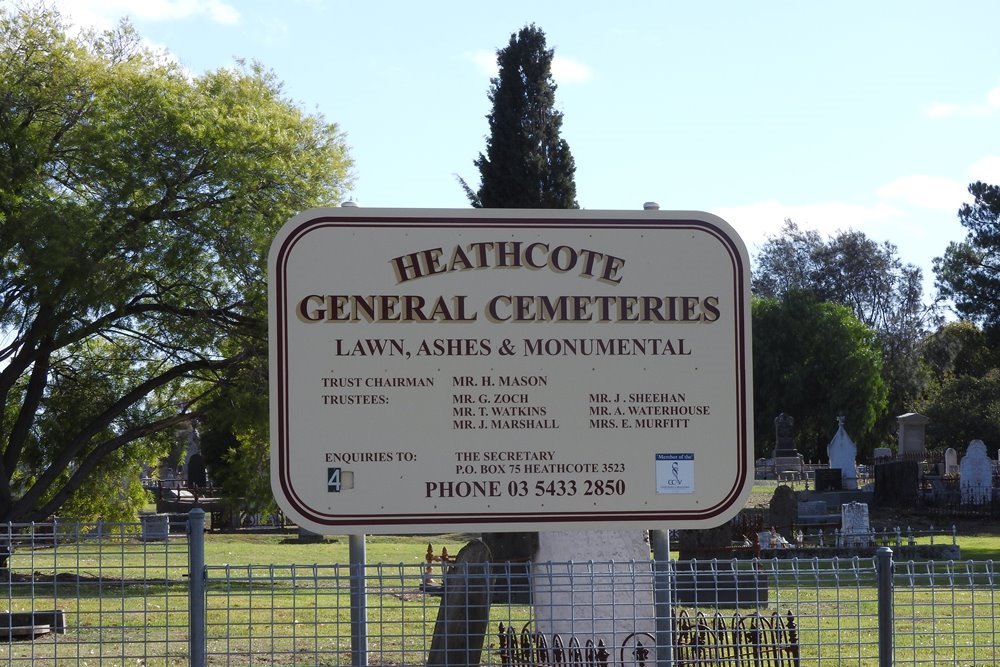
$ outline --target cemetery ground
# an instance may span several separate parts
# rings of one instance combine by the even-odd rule
[[[263,664],[286,665],[301,664],[299,643],[312,637],[323,638],[345,657],[332,664],[350,664],[348,633],[350,616],[343,579],[314,589],[308,583],[300,594],[287,565],[275,565],[271,576],[246,589],[217,581],[213,586],[227,588],[225,608],[209,609],[209,654],[226,655],[225,665]],[[76,557],[64,562],[35,557],[36,578],[30,593],[48,598],[47,586],[62,586],[57,606],[73,619],[117,617],[134,643],[161,644],[172,626],[176,629],[179,612],[172,609],[186,594],[186,583],[143,550],[141,545],[106,554],[99,562]],[[438,554],[443,546],[452,556],[475,535],[451,533],[431,536],[370,536],[367,541],[368,562],[386,564],[385,581],[369,592],[370,643],[375,646],[422,656],[437,612],[438,597],[421,592],[415,583],[429,542]],[[878,603],[864,589],[841,582],[839,573],[832,573],[793,593],[804,665],[815,664],[820,647],[859,646],[861,664],[874,664],[878,652],[870,624]],[[285,534],[209,534],[205,541],[206,563],[231,565],[236,571],[253,564],[348,563],[348,539],[336,537],[313,543],[301,543],[295,533]],[[983,624],[991,624],[998,610],[982,609],[975,617],[957,613],[954,619],[922,618],[916,632],[896,634],[896,656],[901,665],[927,650],[921,643],[929,631],[943,632],[946,624],[958,635],[983,632]],[[948,609],[975,604],[974,592],[915,590],[896,600],[897,613],[917,617],[947,596]],[[82,622],[69,630],[85,646],[103,646],[88,664],[117,664],[119,646],[108,646],[99,623]],[[531,617],[530,608],[494,603],[485,650],[497,653],[497,624]],[[125,580],[111,583],[113,597],[93,594],[90,582],[102,576],[113,579],[115,572],[141,569],[153,583]],[[29,648],[23,641],[10,645],[10,653],[30,651],[33,662],[57,655],[70,646],[61,640],[37,643]],[[791,590],[797,586],[786,561],[768,566],[774,589]],[[964,550],[971,543],[984,558],[1000,552],[1000,537],[983,535],[961,541]],[[947,653],[948,664],[985,664],[982,646],[974,657],[970,646],[968,655]],[[161,661],[147,658],[140,664],[185,665],[183,644],[175,656]],[[11,610],[31,609],[30,597],[7,599]],[[266,657],[259,656],[253,646],[262,637],[269,637]],[[773,597],[767,611],[787,612],[782,601]],[[305,595],[307,602],[291,608],[284,606],[291,597]],[[224,639],[213,639],[212,627],[226,627]],[[407,575],[399,578],[396,563],[406,567]],[[496,654],[483,664],[500,664]],[[52,573],[50,583],[36,571]],[[375,657],[369,664],[383,664]],[[836,664],[858,664],[851,660]]]
[[[877,531],[891,531],[898,527],[905,537],[908,528],[918,533],[933,530],[951,532],[953,528],[958,537],[962,560],[986,561],[991,560],[1000,561],[1000,520],[986,517],[964,518],[943,521],[937,517],[930,517],[923,513],[916,507],[907,509],[878,507],[873,505],[868,508],[871,527]],[[746,506],[750,508],[767,508],[776,488],[781,483],[773,480],[756,480]],[[927,543],[930,539],[926,536],[917,538],[918,543]],[[801,490],[802,483],[792,486]],[[938,540],[945,539],[939,535]]]
[[[274,602],[294,593],[298,584],[287,576],[289,564],[329,566],[349,564],[348,537],[333,536],[317,542],[305,542],[291,531],[266,533],[208,533],[205,540],[205,562],[213,566],[273,568],[272,577],[259,584],[268,592],[230,587],[226,609],[209,609],[209,653],[245,653],[244,658],[235,657],[226,664],[256,664],[249,651],[251,636],[274,636],[269,664],[295,664],[296,639],[285,628],[301,627],[304,633],[340,638],[341,645],[348,641],[344,628],[351,622],[342,579],[315,594],[315,610],[287,609]],[[32,610],[32,596],[57,600],[55,605],[81,621],[72,631],[87,645],[101,645],[102,627],[81,620],[120,612],[120,623],[135,626],[132,633],[137,642],[156,642],[178,624],[173,606],[186,595],[186,581],[175,567],[152,556],[137,539],[135,544],[81,558],[71,552],[33,555],[28,571],[11,561],[11,580],[33,576],[31,587],[13,589],[6,605],[11,611]],[[369,536],[366,541],[367,563],[384,565],[388,582],[370,595],[369,612],[375,633],[383,626],[394,629],[371,641],[409,642],[418,654],[437,613],[438,597],[424,594],[417,585],[429,543],[437,556],[445,549],[452,557],[477,534],[447,533],[438,535]],[[876,604],[861,588],[839,585],[835,574],[795,593],[804,664],[809,664],[809,647],[856,643],[876,656],[870,628],[861,626],[876,613]],[[975,520],[956,525],[963,561],[1000,561],[1000,526],[987,520]],[[980,606],[973,591],[916,589],[896,606],[911,607],[916,618],[946,595],[949,608]],[[913,513],[872,510],[873,527],[901,525],[921,531],[933,523]],[[1000,611],[994,607],[970,617],[959,613],[947,621],[958,635],[973,631],[976,624],[993,623]],[[486,647],[495,652],[497,623],[506,618],[530,618],[530,608],[513,610],[507,605],[495,605]],[[896,636],[897,658],[902,662],[921,651],[922,630]],[[757,482],[747,505],[766,507],[777,483]],[[774,563],[768,572],[786,590],[797,588],[786,563]],[[59,652],[61,640],[30,647],[33,660]],[[223,644],[213,643],[210,626],[231,628]],[[939,619],[929,617],[919,622],[926,632],[939,626]],[[144,572],[142,582],[125,575],[117,582],[115,572]],[[106,590],[110,581],[117,594],[109,599],[93,591]],[[780,599],[772,598],[768,608],[785,612]],[[185,664],[182,659],[169,659],[161,664]],[[441,566],[434,566],[433,575],[440,579]],[[29,649],[11,644],[10,652]],[[948,661],[962,657],[949,653]],[[130,609],[143,610],[131,616]]]

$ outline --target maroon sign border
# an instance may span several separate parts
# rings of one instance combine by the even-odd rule
[[[748,289],[744,259],[739,247],[726,231],[709,221],[692,218],[653,218],[649,220],[607,217],[595,218],[508,217],[470,214],[462,218],[450,218],[429,212],[426,216],[402,210],[399,215],[373,214],[353,210],[350,215],[317,215],[299,222],[271,252],[275,256],[273,282],[276,303],[271,304],[276,322],[271,334],[276,337],[276,362],[270,371],[276,374],[277,397],[277,441],[270,444],[278,449],[278,480],[281,495],[301,518],[325,527],[399,526],[402,530],[410,526],[434,524],[446,528],[453,525],[534,524],[627,522],[685,524],[708,521],[727,512],[741,497],[752,471],[748,455],[752,397],[747,395],[747,366],[749,362],[748,307],[744,295]],[[285,291],[288,262],[293,249],[312,231],[329,227],[344,228],[490,228],[647,230],[652,229],[690,229],[708,233],[720,241],[732,262],[733,275],[732,296],[735,307],[734,320],[736,348],[734,356],[737,415],[737,476],[721,501],[713,506],[697,510],[664,510],[552,512],[481,512],[336,514],[313,510],[299,496],[292,482],[289,462],[288,403],[287,326],[288,300]]]

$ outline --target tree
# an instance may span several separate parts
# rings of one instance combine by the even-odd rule
[[[476,192],[460,177],[460,183],[473,206],[479,208],[520,208],[565,209],[577,208],[574,161],[567,142],[559,137],[563,114],[554,108],[556,86],[550,73],[554,51],[547,48],[544,32],[532,24],[511,35],[508,45],[497,51],[498,77],[491,79],[489,98],[494,108],[487,117],[490,129],[485,155],[481,153],[474,162],[480,173],[480,187]],[[537,533],[484,533],[483,538],[496,562],[530,560],[537,552]]]
[[[117,489],[138,475],[138,466],[163,452],[171,431],[196,417],[218,381],[266,353],[265,252],[277,226],[300,209],[338,199],[349,178],[350,163],[340,131],[318,115],[307,115],[283,96],[279,81],[259,65],[246,63],[194,77],[143,47],[127,23],[105,34],[71,38],[57,13],[43,9],[0,11],[0,261],[0,521],[41,520],[63,507],[86,517],[129,508],[136,498],[119,494],[119,502],[87,503],[87,493]]]
[[[559,137],[563,114],[554,108],[556,86],[550,73],[554,51],[546,48],[545,35],[541,29],[530,24],[511,36],[508,45],[497,52],[498,76],[492,79],[489,97],[494,107],[488,117],[490,134],[487,138],[485,155],[481,153],[474,162],[480,173],[481,185],[475,193],[463,180],[459,180],[473,206],[481,208],[528,208],[559,209],[578,208],[574,178],[575,165],[567,142]]]
[[[797,447],[808,459],[823,459],[827,454],[825,448],[836,431],[836,417],[845,416],[848,429],[861,449],[870,450],[879,439],[871,432],[878,418],[885,411],[887,391],[881,375],[881,357],[876,334],[842,305],[820,301],[808,292],[789,292],[780,299],[755,297],[752,306],[754,404],[756,456],[766,456],[775,445],[774,420],[781,411],[795,418]]]
[[[994,328],[983,330],[970,321],[958,321],[945,324],[924,340],[920,349],[931,380],[931,389],[919,407],[921,412],[930,419],[927,429],[928,447],[934,450],[941,450],[950,447],[962,452],[972,439],[982,439],[993,453],[1000,444],[1000,329]]]
[[[953,300],[956,310],[963,316],[988,327],[1000,327],[1000,187],[977,181],[967,188],[974,199],[972,204],[963,204],[958,213],[961,224],[969,231],[964,242],[951,242],[942,256],[934,260],[936,283],[942,297]]]
[[[922,359],[932,379],[937,385],[941,385],[954,378],[963,376],[982,377],[992,369],[1000,368],[1000,330],[996,329],[983,330],[970,321],[959,320],[945,323],[922,341],[920,350]]]
[[[923,304],[922,271],[913,264],[905,264],[898,258],[896,246],[888,242],[879,244],[858,231],[843,231],[825,240],[815,231],[802,229],[787,219],[780,233],[768,239],[757,254],[752,283],[754,294],[764,297],[780,297],[792,291],[808,291],[818,300],[842,304],[850,308],[856,318],[876,332],[881,349],[883,378],[889,390],[888,411],[880,417],[879,428],[887,437],[894,424],[893,416],[911,410],[923,391],[925,379],[920,362],[919,346],[930,325],[937,321],[937,309]]]
[[[929,403],[924,408],[922,413],[930,419],[927,428],[927,440],[932,449],[941,450],[951,447],[960,452],[964,451],[970,441],[977,439],[985,441],[991,456],[996,456],[1000,442],[1000,369],[993,368],[981,376],[966,375],[953,377],[947,380]]]
[[[215,396],[202,410],[201,450],[204,456],[207,470],[214,484],[221,489],[221,495],[233,512],[244,511],[253,514],[267,515],[279,510],[270,485],[270,459],[268,421],[267,368],[264,363],[244,365],[238,374],[231,374],[220,386]]]

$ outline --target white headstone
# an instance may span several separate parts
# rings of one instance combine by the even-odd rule
[[[838,430],[827,448],[830,469],[840,469],[842,477],[842,489],[847,490],[854,490],[858,489],[856,461],[857,447],[844,428],[844,417],[838,417]]]
[[[917,457],[925,454],[925,428],[930,419],[917,413],[907,413],[897,417],[898,435],[898,450],[900,457]]]
[[[655,632],[650,547],[641,531],[540,531],[538,555],[532,566],[532,590],[536,629],[550,639],[553,635],[603,638],[606,645],[620,646],[632,632]],[[567,554],[572,554],[572,561],[567,562]]]
[[[960,469],[960,480],[961,500],[963,504],[978,504],[989,502],[992,497],[992,461],[988,458],[986,447],[982,440],[972,440],[969,445],[959,465]]]
[[[958,458],[957,451],[953,448],[950,447],[945,450],[944,457],[944,474],[950,475],[953,474],[958,474],[960,471],[958,463]]]
[[[770,531],[760,531],[758,534],[758,538],[759,544],[761,549],[768,549],[772,548],[771,539],[771,535]]]
[[[887,447],[879,447],[874,449],[873,455],[876,460],[891,459],[893,455],[893,453],[891,449]]]
[[[872,541],[869,520],[869,509],[866,503],[852,502],[841,505],[841,532],[842,542],[845,547],[859,547],[870,546]]]

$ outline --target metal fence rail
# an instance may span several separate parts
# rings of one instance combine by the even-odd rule
[[[193,516],[194,534],[152,535],[145,524],[36,524],[0,526],[0,587],[7,612],[0,615],[0,665],[261,665],[406,665],[439,665],[434,648],[457,641],[471,656],[478,636],[482,642],[479,664],[493,666],[639,667],[737,664],[767,666],[1000,665],[1000,601],[996,592],[1000,577],[994,562],[894,562],[888,549],[875,558],[821,558],[647,562],[558,562],[511,566],[490,563],[473,571],[451,563],[435,566],[371,564],[205,565],[203,535]],[[352,615],[352,593],[365,586],[364,624]],[[484,591],[491,605],[464,606],[468,591]],[[486,633],[462,633],[481,619]],[[458,577],[444,578],[444,567],[457,567]],[[656,604],[668,594],[670,605]]]

